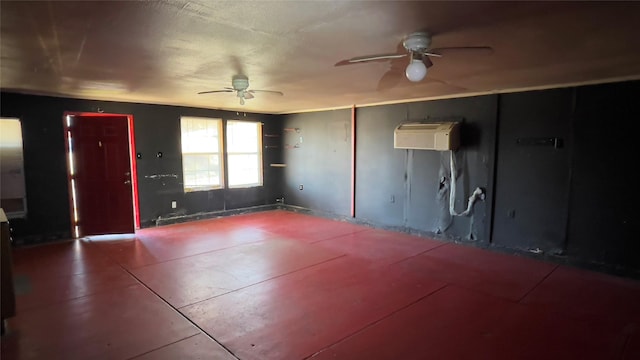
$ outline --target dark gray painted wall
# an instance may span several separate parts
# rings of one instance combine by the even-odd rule
[[[622,192],[638,183],[634,169],[635,122],[640,116],[640,109],[635,102],[640,91],[640,81],[613,84],[356,108],[356,219],[381,226],[436,235],[478,245],[524,253],[540,248],[543,252],[533,256],[633,275],[640,274],[640,245],[632,231],[637,203]],[[349,128],[350,110],[283,115],[284,127],[302,127],[304,138],[303,149],[286,150],[287,168],[283,180],[288,203],[338,215],[349,215],[351,140],[343,141],[343,132],[330,131],[330,126]],[[441,188],[440,179],[449,175],[449,158],[446,152],[393,149],[393,129],[402,121],[463,120],[462,147],[457,153],[459,172],[456,210],[462,212],[473,189],[478,186],[486,190],[486,200],[476,203],[472,216],[450,220],[448,213],[448,179]],[[516,145],[516,139],[533,140],[545,137],[562,138],[563,147],[557,150],[551,146]],[[297,191],[298,184],[305,184],[305,191]],[[313,184],[307,193],[307,183]]]
[[[29,241],[41,241],[50,238],[68,238],[70,225],[65,153],[63,131],[63,115],[65,111],[97,112],[98,108],[107,113],[130,114],[134,116],[136,150],[143,155],[137,162],[141,222],[143,227],[153,225],[158,218],[192,214],[274,203],[275,195],[280,193],[280,174],[268,165],[281,156],[278,149],[264,149],[264,186],[255,188],[218,190],[203,192],[184,193],[182,186],[182,169],[179,120],[181,116],[198,116],[260,121],[264,123],[263,133],[280,133],[281,123],[276,116],[259,114],[248,114],[215,110],[170,106],[97,101],[6,93],[1,93],[1,116],[20,118],[22,122],[28,215],[26,222],[16,220],[12,222],[15,237],[33,237]],[[153,175],[178,175],[174,177],[151,178]],[[171,201],[177,201],[177,209],[171,209]],[[162,159],[155,156],[160,150],[163,154]]]
[[[498,153],[495,200],[493,241],[496,245],[528,251],[543,251],[547,253],[560,254],[564,253],[569,201],[570,159],[572,145],[570,132],[573,113],[573,88],[559,89],[502,95],[500,99]],[[562,141],[556,147],[550,142],[546,142],[546,138],[557,138]]]
[[[361,108],[357,109],[356,217],[389,226],[409,228],[428,233],[442,233],[452,238],[488,242],[488,228],[491,198],[497,95]],[[476,203],[471,216],[467,217],[454,217],[449,214],[449,191],[443,191],[450,187],[450,152],[393,149],[393,131],[398,124],[410,121],[461,121],[462,148],[456,152],[458,173],[456,203],[456,211],[461,213],[466,207],[468,198],[477,186],[488,191],[486,201]],[[443,178],[444,189],[440,184]]]
[[[408,226],[427,232],[443,232],[449,236],[474,241],[489,242],[489,236],[490,212],[492,201],[496,123],[496,106],[498,97],[494,95],[408,104],[408,120],[419,120],[434,121],[440,119],[445,120],[450,119],[462,122],[461,133],[461,148],[456,152],[457,166],[457,191],[455,208],[458,213],[467,207],[467,200],[475,188],[480,187],[486,192],[485,201],[476,202],[470,217],[451,217],[448,211],[449,197],[447,191],[445,196],[438,194],[439,182],[434,186],[433,181],[443,177],[450,178],[450,154],[446,152],[438,152],[439,166],[437,177],[427,160],[433,161],[434,155],[432,151],[414,151],[412,194]],[[434,216],[438,217],[438,226],[426,226],[425,220]],[[420,199],[436,198],[436,204],[426,203]],[[416,198],[413,194],[423,195]]]
[[[603,264],[613,264],[622,269],[635,269],[640,275],[640,237],[636,227],[639,213],[638,208],[638,185],[640,181],[637,170],[638,158],[638,122],[640,118],[640,108],[638,101],[640,94],[640,81],[632,82],[581,87],[577,88],[574,130],[574,149],[572,172],[569,227],[568,228],[568,256]]]
[[[27,221],[17,220],[10,222],[15,235],[30,234],[40,234],[49,238],[68,237],[70,229],[69,214],[69,204],[67,186],[66,164],[62,114],[66,110],[63,105],[44,97],[27,97],[1,93],[0,98],[0,112],[3,117],[16,117],[21,119],[23,138],[23,146],[25,181],[25,187],[27,198]],[[56,121],[52,121],[50,112],[57,115]]]
[[[402,111],[406,106],[401,104],[379,107],[357,108],[356,113],[356,202],[355,209],[357,217],[387,226],[402,226],[405,221],[405,171],[407,159],[406,151],[393,149],[393,128],[407,116]]]
[[[282,169],[284,174],[283,193],[286,203],[340,215],[350,215],[351,173],[351,110],[340,110],[287,115],[283,116],[284,129],[298,129],[283,131],[284,140],[283,159],[287,166]],[[303,190],[299,190],[299,185],[303,185]]]
[[[623,196],[639,182],[635,170],[635,122],[640,116],[637,97],[640,92],[640,81],[573,88],[357,108],[356,219],[379,225],[442,235],[484,246],[500,246],[515,250],[541,246],[551,250],[564,239],[564,261],[640,274],[640,244],[634,231],[637,197]],[[235,118],[236,113],[166,106],[89,101],[2,93],[2,116],[16,116],[23,120],[25,168],[29,214],[28,224],[17,224],[25,233],[44,235],[69,232],[68,200],[62,129],[63,111],[94,111],[101,106],[105,112],[134,114],[137,149],[145,155],[138,163],[141,211],[144,223],[151,224],[159,216],[171,216],[170,201],[177,200],[184,214],[188,214],[273,203],[277,197],[285,196],[285,203],[342,216],[350,215],[351,165],[351,109],[276,116],[246,114],[265,123],[264,133],[274,135],[265,139],[265,187],[183,194],[178,180],[146,180],[144,175],[180,173],[179,116],[184,115]],[[457,153],[460,176],[457,183],[460,190],[456,209],[462,211],[471,192],[477,185],[486,189],[486,199],[476,204],[472,218],[455,218],[449,228],[447,180],[442,190],[438,181],[449,174],[447,153],[393,149],[393,129],[399,122],[418,120],[461,120],[463,147]],[[565,147],[560,152],[547,148],[528,149],[513,146],[513,139],[549,136],[563,137]],[[534,238],[530,231],[545,221],[554,228]],[[503,216],[511,209],[516,209],[516,217],[525,216],[517,227]],[[527,185],[547,195],[539,199],[523,192]],[[272,168],[271,163],[286,163],[286,168]],[[158,151],[164,152],[162,161],[152,156]]]

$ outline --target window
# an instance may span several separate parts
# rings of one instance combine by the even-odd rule
[[[5,212],[8,219],[26,217],[26,197],[24,173],[22,133],[20,120],[16,118],[0,118],[0,206]]]
[[[222,119],[217,119],[193,117],[181,117],[181,136],[183,168],[183,180],[185,192],[207,190],[221,188],[223,185],[222,156],[221,158],[222,140],[221,135],[222,123]]]
[[[260,186],[263,184],[262,167],[262,153],[261,149],[262,127],[260,122],[236,121],[231,120],[227,122],[226,129],[228,176],[229,187],[241,187]]]

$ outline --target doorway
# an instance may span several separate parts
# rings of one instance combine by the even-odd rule
[[[66,112],[64,116],[65,142],[67,161],[70,204],[71,232],[75,238],[92,235],[133,233],[140,227],[137,184],[135,146],[132,115],[97,113],[80,113]]]

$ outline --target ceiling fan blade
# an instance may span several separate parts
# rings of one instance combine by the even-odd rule
[[[248,90],[248,93],[253,93],[258,92],[269,93],[282,96],[285,94],[279,91],[267,90]]]
[[[340,61],[333,66],[339,66],[352,64],[373,61],[384,61],[394,59],[402,58],[407,56],[409,54],[381,54],[377,55],[371,55],[356,57]]]
[[[442,55],[440,54],[429,51],[425,51],[423,54],[423,55],[428,57],[429,56],[438,57],[442,57]]]
[[[424,56],[423,58],[423,62],[428,69],[430,67],[433,66],[433,64],[431,60],[430,60],[428,56]]]
[[[228,89],[224,90],[218,90],[206,91],[198,92],[198,94],[216,93],[223,92],[232,92],[235,90],[231,90]]]
[[[253,99],[254,97],[254,96],[251,92],[245,91],[244,94],[243,93],[245,99]]]
[[[377,87],[377,91],[385,91],[390,89],[396,86],[402,80],[404,76],[404,72],[407,65],[407,61],[403,59],[400,58],[391,60],[389,70],[379,79]]]
[[[376,90],[379,91],[385,91],[390,89],[396,86],[401,80],[403,75],[401,71],[390,69],[381,77],[378,83]]]
[[[367,56],[355,57],[348,60],[350,63],[367,62],[367,61],[384,60],[393,59],[406,57],[408,55],[406,54],[382,54],[380,55],[375,55]]]
[[[428,77],[426,80],[431,83],[437,83],[448,86],[454,88],[458,89],[457,90],[467,91],[470,89],[457,85],[456,85],[446,81],[431,77]]]
[[[467,53],[477,55],[489,55],[493,53],[493,48],[485,46],[469,46],[467,47],[446,47],[430,49],[424,53],[424,55],[431,56],[435,56],[440,57],[445,56],[448,54],[456,54],[460,53],[467,54]]]

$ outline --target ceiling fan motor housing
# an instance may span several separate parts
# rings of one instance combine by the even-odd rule
[[[431,45],[431,38],[429,33],[423,32],[417,32],[411,34],[407,36],[403,42],[403,45],[406,50],[415,53],[421,53],[429,49]]]
[[[249,82],[248,77],[244,76],[237,75],[232,78],[232,85],[234,89],[238,91],[242,91],[246,90],[249,86]]]

